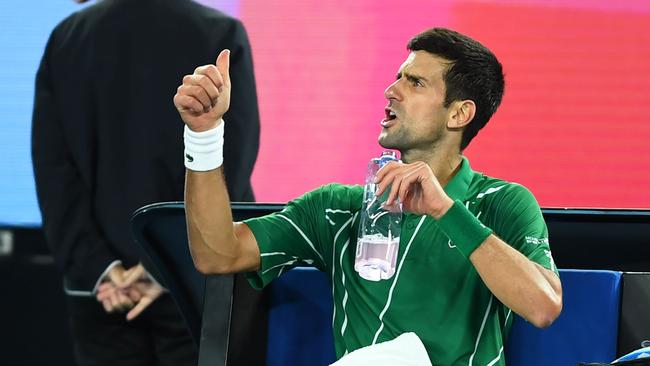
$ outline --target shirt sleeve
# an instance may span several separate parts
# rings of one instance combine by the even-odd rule
[[[538,203],[532,193],[526,188],[518,184],[511,184],[498,195],[495,203],[496,207],[496,213],[491,227],[496,235],[523,254],[532,261],[558,274],[558,270],[553,259],[550,247],[548,230]]]
[[[260,250],[260,270],[247,274],[247,279],[254,288],[259,289],[263,288],[278,276],[296,266],[313,266],[324,272],[327,265],[324,258],[325,249],[322,243],[326,242],[323,237],[327,232],[319,228],[323,220],[318,214],[322,205],[322,189],[318,189],[288,203],[282,211],[263,217],[244,220],[254,234]]]

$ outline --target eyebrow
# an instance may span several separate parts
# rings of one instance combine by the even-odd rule
[[[406,73],[398,72],[396,79],[400,79],[403,75],[406,79],[413,82],[418,81],[423,81],[428,84],[430,84],[429,80],[426,78],[422,76]]]

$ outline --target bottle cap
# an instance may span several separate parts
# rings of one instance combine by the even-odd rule
[[[383,151],[381,156],[379,159],[379,166],[380,168],[387,164],[388,162],[393,161],[398,161],[397,154],[395,151],[386,150],[388,151]]]

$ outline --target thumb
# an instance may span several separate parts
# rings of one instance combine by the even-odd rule
[[[220,52],[217,58],[216,63],[217,68],[221,75],[224,81],[225,87],[230,87],[230,77],[229,73],[230,57],[230,50],[225,49]]]
[[[123,282],[124,269],[121,265],[117,265],[111,269],[108,273],[107,276],[108,278],[114,285],[120,287]]]
[[[117,286],[120,288],[125,288],[130,286],[139,279],[143,277],[145,273],[144,267],[140,263],[134,267],[124,272],[123,279],[122,283]]]

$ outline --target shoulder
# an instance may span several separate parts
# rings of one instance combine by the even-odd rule
[[[496,178],[487,176],[478,173],[472,184],[473,188],[469,198],[470,203],[492,210],[501,212],[508,211],[521,212],[522,210],[539,209],[539,205],[533,193],[525,186],[515,182],[511,182]]]
[[[303,195],[299,198],[291,201],[291,204],[304,205],[308,205],[318,209],[345,210],[353,212],[359,210],[361,206],[363,193],[363,187],[358,185],[345,185],[336,183],[332,183],[320,187]]]
[[[192,21],[194,25],[204,28],[209,29],[221,34],[227,32],[231,33],[240,31],[243,27],[241,21],[217,9],[192,1],[183,1],[181,2],[171,2],[168,11],[176,17],[182,17]]]
[[[58,23],[53,30],[50,37],[60,49],[68,45],[73,48],[83,48],[83,41],[92,38],[97,28],[101,28],[101,24],[114,13],[119,16],[120,10],[115,11],[113,1],[102,1],[86,7],[71,14]]]

